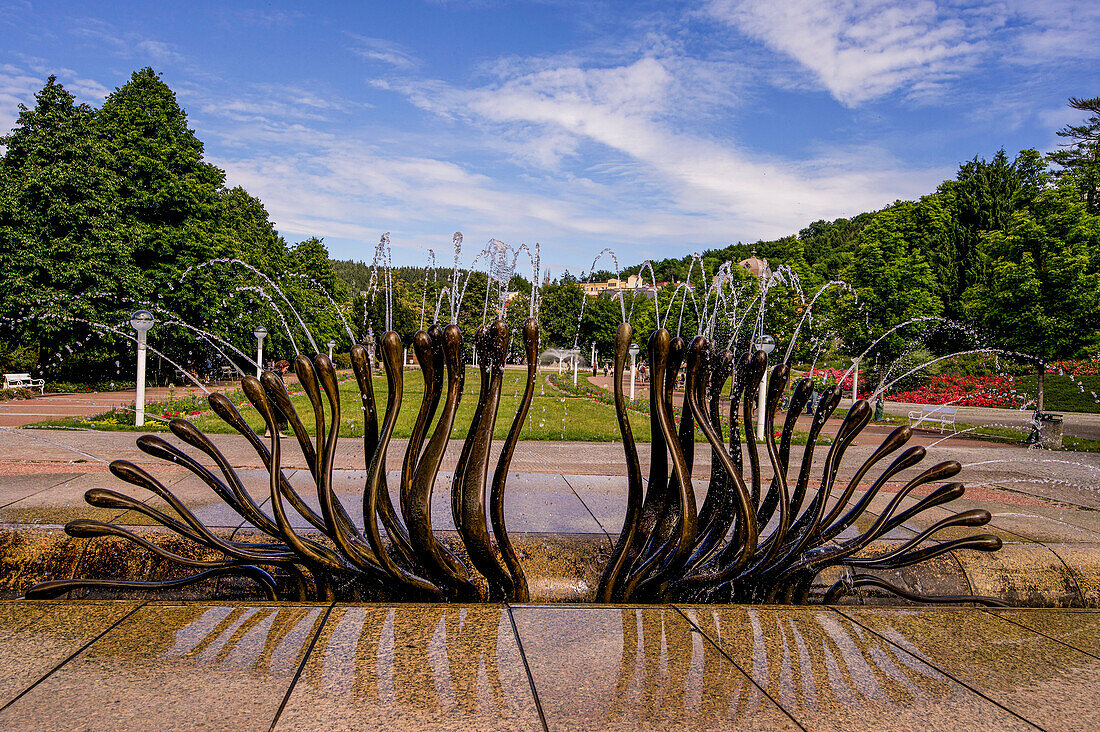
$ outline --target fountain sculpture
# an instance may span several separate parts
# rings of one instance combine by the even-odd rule
[[[118,478],[162,497],[178,515],[178,519],[117,491],[92,488],[85,497],[92,506],[137,511],[196,545],[190,556],[157,545],[122,526],[93,520],[72,520],[65,529],[73,537],[119,536],[196,573],[163,581],[83,579],[43,582],[27,592],[29,598],[55,597],[76,589],[151,590],[178,587],[220,575],[249,577],[273,600],[360,600],[529,601],[529,579],[504,523],[510,463],[532,399],[537,374],[539,325],[533,316],[521,328],[527,367],[523,396],[490,477],[489,462],[511,332],[502,319],[479,327],[473,343],[482,383],[475,412],[451,481],[450,505],[461,546],[442,541],[432,527],[431,500],[464,386],[463,344],[458,326],[434,324],[414,335],[413,346],[424,382],[424,394],[401,466],[398,506],[391,501],[385,465],[403,395],[403,354],[399,334],[390,330],[379,339],[389,395],[379,423],[367,348],[355,344],[350,353],[365,412],[362,531],[333,489],[332,478],[342,408],[334,364],[327,355],[297,356],[293,367],[313,409],[312,429],[297,412],[281,379],[271,372],[242,378],[242,388],[272,435],[265,445],[226,396],[210,394],[210,408],[248,440],[268,468],[271,514],[261,509],[213,442],[187,420],[171,420],[171,432],[214,462],[220,475],[158,436],[146,435],[136,441],[142,452],[187,468],[270,541],[254,543],[219,538],[151,474],[131,462],[115,460],[109,468]],[[847,447],[871,419],[871,405],[860,399],[850,409],[828,449],[819,483],[810,479],[815,443],[841,399],[837,387],[827,387],[818,403],[796,478],[788,480],[795,420],[808,403],[814,386],[808,377],[795,384],[777,443],[773,419],[791,376],[786,363],[772,367],[766,396],[764,452],[775,477],[763,484],[761,451],[751,428],[751,413],[768,360],[760,350],[738,358],[703,335],[688,342],[660,327],[649,336],[651,453],[645,488],[622,383],[634,332],[623,322],[615,335],[615,404],[626,462],[627,493],[624,524],[592,599],[601,602],[695,601],[769,603],[833,602],[863,585],[916,601],[1001,603],[993,598],[925,595],[870,572],[914,565],[955,549],[996,551],[1002,543],[995,535],[973,535],[923,546],[936,532],[949,527],[982,526],[991,520],[984,509],[959,512],[884,553],[866,552],[873,542],[919,513],[963,496],[963,484],[949,481],[903,510],[903,501],[921,485],[952,479],[962,468],[956,461],[940,462],[908,481],[861,533],[851,529],[891,478],[923,461],[924,447],[902,449],[911,436],[910,427],[897,427],[841,488],[835,481]],[[316,512],[283,474],[276,410],[285,415],[308,464],[319,507]],[[711,451],[712,467],[704,501],[698,505],[692,475],[697,426]],[[810,593],[816,577],[831,566],[847,570],[825,593]],[[674,407],[674,385],[681,366],[686,367],[686,386],[678,423]],[[898,454],[856,499],[858,487],[877,465],[894,453]],[[287,515],[287,504],[313,527],[296,531]],[[723,423],[725,385],[732,377],[727,432]]]

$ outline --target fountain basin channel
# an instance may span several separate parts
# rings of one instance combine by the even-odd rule
[[[942,596],[980,595],[998,599],[1008,605],[1026,607],[1100,607],[1100,543],[1077,542],[1052,545],[1023,541],[1005,543],[998,553],[954,552],[899,570],[873,570],[892,584],[911,587],[925,595]],[[158,583],[179,574],[172,564],[152,557],[142,546],[119,538],[79,539],[67,536],[61,526],[1,525],[0,530],[0,599],[16,599],[37,583],[78,578],[104,579],[124,577],[130,580]],[[593,603],[596,599],[600,576],[613,548],[605,534],[515,533],[512,539],[528,576],[531,603]],[[255,600],[258,588],[247,578],[224,575],[181,587],[157,587],[130,591],[122,596],[154,600]],[[157,546],[196,559],[214,556],[160,527],[132,527],[133,533]],[[911,601],[869,586],[837,599],[839,605],[912,605]],[[843,570],[831,569],[815,579],[809,601],[819,603],[828,589],[841,577]],[[67,595],[73,599],[119,598],[119,589],[79,588]],[[241,541],[263,542],[263,533],[245,530],[213,529],[217,533]],[[402,595],[382,587],[363,599],[379,602],[401,601]],[[461,555],[463,545],[457,532],[441,530],[439,539]],[[898,548],[901,540],[879,540],[867,552],[878,555]],[[322,539],[316,532],[303,532],[307,537]]]

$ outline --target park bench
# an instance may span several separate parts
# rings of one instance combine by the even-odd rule
[[[908,415],[911,427],[916,427],[925,422],[939,424],[941,434],[948,425],[953,432],[957,431],[955,423],[958,408],[944,405],[927,405],[918,410],[910,411]]]
[[[29,389],[38,388],[43,395],[44,393],[44,379],[34,379],[27,373],[5,373],[4,378],[3,389],[25,388]]]

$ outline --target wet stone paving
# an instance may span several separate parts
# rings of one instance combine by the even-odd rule
[[[1100,688],[1100,612],[1083,610],[882,609],[719,606],[401,605],[175,603],[130,601],[56,602],[0,602],[0,651],[5,659],[0,676],[0,726],[6,729],[148,729],[153,722],[158,729],[817,729],[1095,729],[1100,723],[1095,697]]]

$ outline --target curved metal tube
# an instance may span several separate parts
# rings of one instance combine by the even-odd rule
[[[504,364],[510,340],[509,328],[503,320],[496,320],[485,329],[484,335],[474,346],[478,349],[478,361],[483,385],[482,400],[479,404],[480,415],[467,442],[471,447],[461,487],[459,509],[462,519],[459,530],[471,562],[488,582],[488,600],[501,601],[512,595],[514,584],[510,574],[498,558],[488,531],[485,493],[489,458],[501,394]]]
[[[527,375],[523,395],[500,453],[490,489],[490,518],[498,548],[512,583],[511,599],[517,602],[526,602],[531,599],[526,577],[506,529],[504,500],[506,483],[513,454],[532,402],[538,363],[539,329],[537,321],[532,317],[525,321],[522,332],[527,369]]]
[[[411,541],[417,554],[433,578],[451,591],[466,599],[477,598],[477,586],[469,578],[469,570],[441,544],[437,540],[432,529],[431,504],[434,485],[450,436],[457,410],[461,400],[465,369],[464,365],[461,333],[457,325],[449,324],[441,331],[443,356],[447,374],[447,391],[436,427],[421,455],[414,474],[407,523]]]
[[[390,555],[382,541],[378,523],[381,500],[379,494],[386,489],[383,478],[387,448],[390,442],[402,401],[402,348],[400,338],[394,331],[388,331],[382,337],[382,361],[386,374],[389,395],[377,446],[368,469],[364,499],[364,516],[368,518],[366,525],[366,537],[380,564],[391,577],[418,591],[433,597],[442,597],[442,591],[430,581],[402,568]],[[395,547],[397,543],[392,533],[389,537]]]
[[[633,336],[633,328],[626,322],[619,324],[616,334],[614,356],[614,392],[617,422],[622,439],[627,475],[627,506],[621,531],[601,578],[597,591],[597,599],[601,602],[610,602],[618,597],[616,593],[623,573],[627,566],[628,552],[639,529],[643,498],[641,471],[637,449],[629,421],[623,385],[625,366]]]

